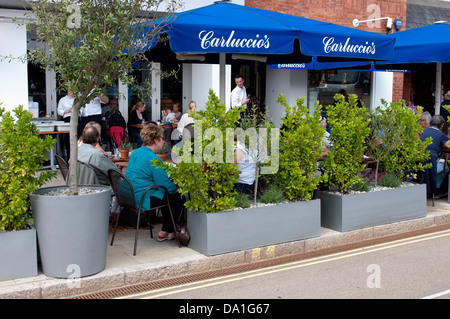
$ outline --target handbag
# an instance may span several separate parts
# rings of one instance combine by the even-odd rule
[[[186,209],[184,206],[175,226],[175,235],[179,243],[183,246],[187,246],[190,240],[190,234],[187,227]]]

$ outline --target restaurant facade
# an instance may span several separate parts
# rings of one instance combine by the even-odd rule
[[[432,82],[424,84],[424,79],[429,77],[433,80],[433,70],[409,73],[361,70],[316,70],[307,68],[301,63],[285,65],[267,65],[254,61],[249,63],[227,65],[225,69],[226,79],[224,103],[228,105],[231,91],[234,87],[233,75],[239,73],[243,75],[248,93],[255,97],[259,104],[264,106],[277,125],[285,110],[275,101],[280,93],[284,94],[289,104],[293,105],[298,97],[305,97],[305,103],[310,106],[318,102],[323,105],[331,104],[334,94],[343,90],[347,93],[357,94],[359,99],[368,108],[373,108],[381,104],[380,100],[393,101],[403,99],[413,104],[427,105],[426,96],[432,94]],[[293,2],[288,0],[233,0],[232,3],[294,15],[382,34],[398,32],[408,29],[410,24],[416,28],[418,21],[424,24],[434,23],[438,13],[450,12],[450,3],[438,0],[420,1],[416,0],[382,1],[338,0],[301,0]],[[20,105],[27,105],[36,117],[56,117],[57,101],[66,93],[57,91],[55,73],[44,70],[19,58],[37,45],[34,35],[13,23],[12,18],[22,18],[24,13],[23,6],[19,0],[5,0],[0,3],[0,95],[0,101],[5,109],[12,109]],[[173,102],[181,102],[185,112],[190,100],[195,100],[200,109],[205,105],[211,88],[220,96],[220,71],[218,65],[210,64],[185,63],[174,58],[163,63],[152,63],[140,62],[136,71],[136,77],[140,83],[150,78],[154,91],[153,95],[144,97],[149,118],[156,120],[160,118],[162,107],[171,106]],[[108,88],[109,97],[120,96],[119,107],[123,115],[127,118],[128,110],[135,104],[140,88],[138,83],[131,88],[117,82],[116,86]],[[212,4],[213,0],[195,1],[184,1],[183,11]],[[177,78],[159,79],[158,70],[179,69]],[[450,81],[444,67],[442,93],[450,90]],[[434,96],[428,96],[433,108]],[[432,15],[429,8],[436,9]]]

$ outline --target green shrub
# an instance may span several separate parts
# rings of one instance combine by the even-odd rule
[[[385,187],[390,187],[395,188],[400,187],[402,183],[402,179],[400,177],[393,173],[388,172],[382,176],[381,177],[379,180],[379,185]]]
[[[323,163],[324,173],[323,177],[325,182],[331,186],[337,188],[340,193],[347,193],[352,186],[362,180],[357,174],[364,169],[364,164],[361,163],[365,148],[365,140],[370,131],[368,124],[367,112],[366,108],[359,108],[357,105],[357,96],[352,94],[348,94],[348,102],[342,94],[335,94],[335,104],[327,106],[328,122],[331,128],[330,141],[330,150],[326,158]]]
[[[176,153],[178,163],[176,167],[163,163],[157,164],[168,171],[172,180],[176,184],[181,195],[190,195],[184,205],[191,210],[202,212],[211,213],[234,208],[236,203],[234,185],[238,178],[238,166],[233,166],[234,155],[233,151],[234,141],[227,141],[227,129],[233,133],[239,118],[241,109],[237,108],[227,111],[225,107],[211,89],[205,111],[198,111],[194,117],[194,148],[188,143],[181,149],[176,146],[172,149],[172,159]],[[194,154],[190,153],[193,148]]]
[[[366,192],[370,191],[371,188],[368,182],[369,181],[363,180],[360,181],[354,184],[351,188],[353,191]]]
[[[321,179],[317,174],[317,160],[321,154],[322,146],[322,139],[325,133],[325,129],[320,124],[320,107],[316,105],[312,114],[310,114],[309,110],[304,104],[304,98],[297,99],[297,104],[293,107],[289,107],[283,94],[280,94],[276,101],[285,107],[285,115],[282,119],[282,126],[280,129],[281,136],[279,158],[279,168],[277,180],[282,181],[286,198],[291,201],[298,200],[310,200],[312,191],[316,189]]]
[[[243,193],[238,192],[237,191],[235,195],[236,205],[234,206],[244,208],[249,208],[251,205],[251,201],[248,195]]]
[[[379,165],[382,165],[385,171],[397,174],[398,178],[409,177],[415,178],[414,174],[419,171],[423,171],[427,167],[423,164],[429,156],[426,148],[431,142],[431,137],[426,141],[421,141],[418,134],[423,128],[417,123],[422,109],[419,105],[417,115],[406,105],[405,101],[394,102],[389,104],[384,100],[382,100],[382,106],[377,107],[371,114],[370,119],[370,125],[371,132],[366,140],[367,146],[367,153],[372,159],[376,161],[376,168],[375,175],[378,176]],[[375,178],[375,186],[378,182]]]
[[[31,221],[31,215],[29,211],[29,195],[34,192],[40,187],[56,175],[56,172],[49,171],[39,174],[38,172],[46,158],[46,154],[51,148],[54,141],[48,134],[45,139],[39,137],[36,125],[31,122],[32,114],[20,105],[17,109],[13,110],[14,116],[9,112],[5,112],[4,108],[0,108],[0,231],[6,231],[26,229]]]
[[[274,204],[283,202],[286,199],[282,188],[276,185],[270,185],[268,188],[263,191],[259,198],[260,202],[265,203],[274,203]]]

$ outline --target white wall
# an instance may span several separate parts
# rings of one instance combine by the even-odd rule
[[[371,109],[375,109],[377,106],[381,106],[381,99],[385,99],[388,103],[392,102],[393,86],[393,72],[373,72],[372,78],[371,101]]]
[[[307,70],[285,69],[271,69],[267,68],[266,79],[266,106],[269,115],[272,119],[275,125],[280,126],[282,117],[285,115],[284,109],[285,108],[275,101],[282,92],[286,98],[287,103],[291,106],[295,105],[298,98],[301,97],[305,97],[305,105],[307,105]]]
[[[211,89],[213,90],[217,97],[220,97],[220,70],[219,65],[201,64],[191,64],[183,63],[183,111],[186,112],[188,103],[193,99],[197,105],[197,110],[205,110],[206,102],[208,101],[209,91]],[[221,101],[223,104],[230,105],[230,95],[231,89],[230,85],[231,77],[231,66],[227,64],[225,72],[225,91],[226,101]]]
[[[9,19],[0,21],[0,102],[6,110],[11,110],[21,105],[28,109],[28,84],[27,63],[17,59],[3,59],[3,57],[11,56],[16,58],[23,57],[27,50],[26,31],[25,26],[19,27]]]

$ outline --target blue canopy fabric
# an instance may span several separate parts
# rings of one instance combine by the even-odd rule
[[[394,55],[392,59],[385,61],[378,61],[374,63],[376,67],[383,67],[409,69],[418,67],[417,64],[430,63],[450,63],[450,25],[446,23],[438,23],[431,25],[407,30],[387,35],[391,38],[396,39],[394,50]]]
[[[175,14],[174,20],[166,31],[169,37],[170,48],[174,53],[197,54],[211,54],[222,53],[245,54],[270,55],[273,59],[268,59],[268,63],[275,63],[274,56],[278,56],[278,60],[282,61],[287,56],[292,55],[289,61],[310,62],[312,56],[331,59],[338,58],[376,60],[387,60],[392,58],[395,39],[374,33],[276,12],[228,3],[216,3],[211,5]],[[299,48],[296,53],[296,43]]]

